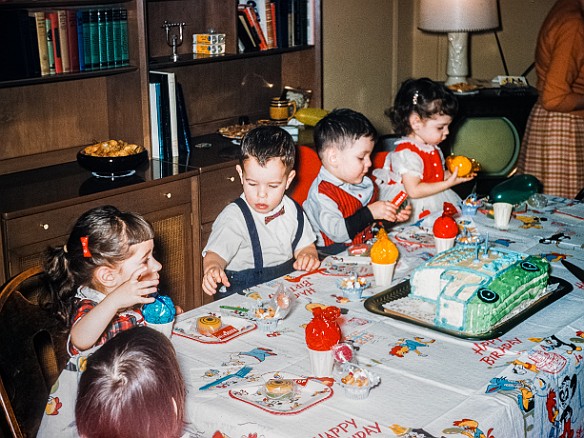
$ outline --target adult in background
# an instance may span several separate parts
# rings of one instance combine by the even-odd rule
[[[520,173],[532,174],[542,181],[545,193],[573,199],[584,186],[584,0],[558,0],[553,6],[540,29],[535,56],[535,64],[539,97],[529,117],[523,142],[518,166]]]

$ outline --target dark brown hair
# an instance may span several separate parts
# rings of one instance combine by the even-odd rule
[[[50,286],[50,294],[41,298],[42,304],[69,325],[77,287],[82,286],[91,286],[93,273],[100,266],[114,266],[131,256],[131,246],[154,238],[154,232],[150,224],[139,214],[130,212],[123,212],[112,206],[102,206],[87,211],[78,219],[71,232],[66,245],[62,246],[49,247],[45,253],[43,264]],[[91,256],[85,257],[81,238],[87,238],[87,250]]]
[[[75,413],[78,433],[85,438],[150,437],[175,438],[180,436],[184,425],[184,418],[186,389],[173,346],[166,336],[149,327],[136,327],[120,333],[106,343],[88,358],[86,370],[82,373],[79,382]]]
[[[266,162],[273,158],[277,158],[281,159],[288,173],[294,168],[295,161],[296,149],[294,142],[290,134],[283,129],[275,126],[260,126],[248,132],[244,137],[241,144],[240,164],[243,169],[244,161],[252,157],[256,159],[261,166],[265,166]]]

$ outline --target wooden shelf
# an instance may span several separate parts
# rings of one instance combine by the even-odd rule
[[[68,81],[80,80],[104,76],[108,76],[122,74],[138,70],[138,66],[127,66],[118,68],[100,70],[79,72],[56,74],[47,76],[7,81],[0,82],[0,88],[18,87],[23,86]]]

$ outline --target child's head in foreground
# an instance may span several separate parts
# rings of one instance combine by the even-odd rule
[[[438,124],[447,128],[458,111],[458,103],[455,96],[447,87],[428,78],[420,78],[418,79],[409,79],[403,82],[394,100],[394,105],[387,113],[392,122],[395,134],[399,136],[413,136],[424,127],[419,124]],[[446,134],[442,137],[435,132],[420,133],[422,140],[429,144],[437,144],[444,139],[448,132],[446,128]]]
[[[362,114],[352,109],[334,109],[316,124],[314,131],[314,137],[316,149],[325,168],[336,177],[346,183],[353,184],[360,184],[371,166],[370,156],[373,150],[377,135],[377,131],[368,119]]]
[[[141,436],[172,438],[182,436],[186,391],[184,381],[176,357],[175,351],[169,339],[161,333],[149,327],[136,327],[121,332],[105,344],[87,359],[87,369],[81,374],[75,411],[78,432],[83,438]]]
[[[241,153],[237,170],[240,176],[245,197],[251,208],[260,213],[264,214],[268,213],[279,205],[283,198],[286,190],[291,183],[295,175],[294,169],[296,149],[293,139],[287,131],[275,126],[261,126],[252,130],[245,135],[241,144]]]

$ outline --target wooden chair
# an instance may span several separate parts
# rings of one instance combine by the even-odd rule
[[[1,407],[4,415],[0,416],[0,435],[20,437],[35,437],[40,424],[51,388],[67,363],[67,331],[63,324],[40,308],[37,303],[38,291],[45,287],[42,268],[33,267],[12,278],[0,290],[0,397]]]
[[[296,176],[288,192],[288,196],[289,196],[301,205],[306,200],[311,184],[318,175],[321,165],[320,159],[316,151],[312,147],[301,145],[297,147]]]

